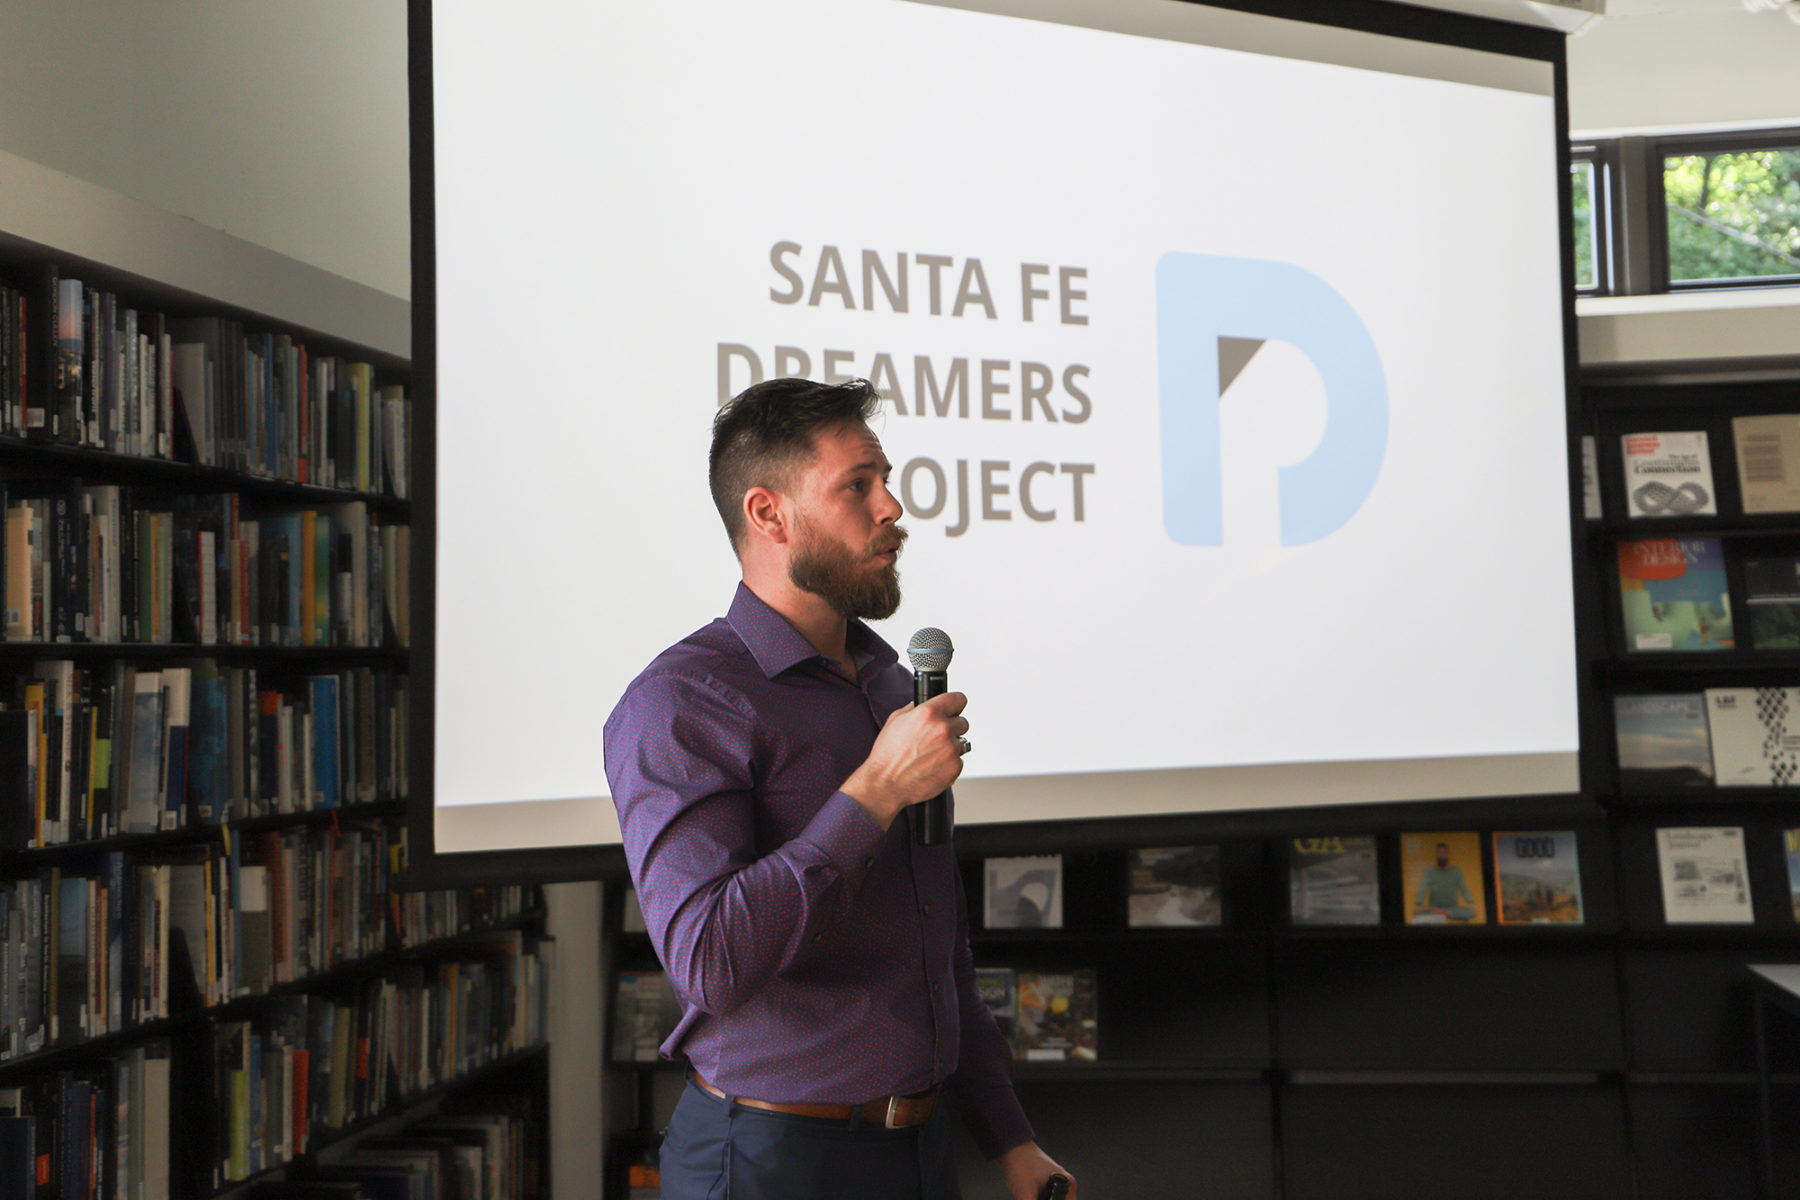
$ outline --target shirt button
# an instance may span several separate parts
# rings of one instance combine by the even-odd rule
[[[921,912],[924,917],[929,917],[931,914],[931,908],[929,904],[922,905]]]
[[[866,868],[872,866],[875,858],[871,855],[866,855],[863,860],[863,864]]]
[[[934,982],[931,988],[932,995],[937,998],[941,993],[941,984]]]
[[[823,937],[823,932],[817,932],[812,936],[811,940],[813,943],[817,943],[821,941]]]

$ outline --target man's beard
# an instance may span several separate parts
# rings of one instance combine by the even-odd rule
[[[819,596],[845,619],[882,620],[892,615],[900,605],[901,593],[896,562],[872,567],[870,555],[898,548],[908,535],[902,527],[892,526],[868,552],[859,553],[842,544],[816,535],[808,524],[801,525],[799,542],[789,568],[790,581],[799,589]]]

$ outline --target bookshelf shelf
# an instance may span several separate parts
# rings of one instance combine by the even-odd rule
[[[162,490],[171,493],[235,492],[257,502],[272,504],[321,505],[363,501],[375,512],[403,519],[410,515],[410,501],[388,493],[317,486],[226,469],[81,446],[39,442],[8,434],[0,434],[0,464],[58,476],[86,477]]]
[[[66,659],[89,665],[118,661],[176,665],[202,659],[214,660],[222,665],[259,664],[286,670],[303,670],[334,665],[404,668],[409,654],[403,649],[368,647],[268,647],[207,644],[0,642],[0,664]]]
[[[192,1027],[204,1018],[198,1013],[189,1013],[158,1020],[129,1025],[118,1031],[91,1037],[60,1041],[35,1052],[0,1061],[0,1082],[15,1083],[21,1078],[111,1055],[124,1048],[147,1041],[166,1037]]]
[[[1112,1061],[1102,1060],[1091,1063],[1016,1063],[1014,1069],[1015,1078],[1029,1083],[1101,1083],[1170,1082],[1210,1084],[1248,1084],[1269,1082],[1270,1072],[1255,1070],[1223,1070],[1158,1063]]]

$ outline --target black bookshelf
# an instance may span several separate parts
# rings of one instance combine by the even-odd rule
[[[125,833],[125,795],[110,795],[112,820],[102,821],[99,797],[123,772],[71,757],[65,786],[60,756],[35,763],[60,805],[71,799],[95,820],[59,831],[43,823],[36,778],[0,771],[0,800],[17,819],[0,838],[0,891],[18,901],[0,932],[9,977],[0,1004],[18,1032],[0,1056],[0,1124],[29,1118],[57,1181],[93,1148],[93,1170],[111,1187],[122,1128],[111,1115],[128,1094],[156,1111],[134,1113],[132,1130],[168,1141],[131,1152],[169,1164],[151,1194],[221,1198],[307,1176],[369,1137],[400,1133],[427,1116],[482,1108],[519,1117],[527,1130],[515,1195],[540,1198],[548,1194],[547,960],[536,956],[545,934],[544,898],[537,887],[407,891],[402,686],[412,666],[398,611],[382,616],[376,568],[405,571],[370,538],[365,558],[352,561],[349,526],[294,552],[318,577],[316,611],[282,613],[298,644],[276,644],[263,631],[233,642],[223,628],[228,587],[251,589],[247,573],[231,583],[219,558],[220,636],[206,641],[180,577],[207,580],[176,540],[160,566],[191,635],[158,642],[49,638],[44,624],[32,639],[0,640],[0,709],[19,711],[39,663],[69,663],[95,691],[55,698],[83,715],[63,728],[111,747],[121,717],[102,727],[98,699],[118,666],[153,673],[203,662],[246,673],[263,692],[286,697],[312,676],[336,679],[341,741],[333,758],[309,707],[277,714],[280,745],[254,741],[240,722],[232,755],[258,744],[295,787],[261,794],[268,779],[239,764],[232,812],[203,815],[188,772],[168,768],[183,745],[162,728],[154,782],[156,830]],[[25,337],[0,343],[0,381],[24,368],[23,394],[0,385],[0,490],[24,482],[72,488],[112,485],[141,508],[178,513],[186,497],[231,495],[247,520],[352,509],[367,514],[368,530],[409,524],[413,508],[381,454],[384,388],[408,384],[405,359],[293,321],[0,232],[0,284],[25,297]],[[110,426],[97,413],[105,396],[126,397],[123,378],[67,397],[83,421],[30,435],[9,420],[26,409],[55,412],[48,281],[51,272],[84,283],[83,368],[130,361],[111,313],[226,318],[272,346],[305,343],[310,358],[369,363],[360,415],[353,395],[308,388],[303,408],[294,373],[267,404],[220,391],[217,409],[279,450],[288,468],[318,451],[360,457],[375,488],[333,487],[197,462],[182,399],[154,407],[163,458],[74,443]],[[154,932],[175,919],[145,881],[149,869],[179,863],[203,868],[204,943]],[[97,610],[97,580],[107,561],[93,526],[69,524],[83,533],[76,574],[55,558],[43,570],[51,588]],[[77,973],[61,974],[57,883],[113,901],[123,879],[127,901],[88,909]],[[314,1083],[347,1073],[358,1080],[352,1117],[330,1124],[294,1067],[294,1051],[326,1056]],[[286,1013],[322,1014],[344,1023],[333,1046],[274,1032]],[[265,1122],[246,1134],[263,1159],[238,1179],[237,1101],[252,1094]],[[262,916],[268,980],[248,975],[249,915]],[[345,643],[353,601],[349,579],[371,598],[367,636]],[[296,274],[318,289],[295,304],[323,312],[344,282]],[[351,432],[333,443],[320,432],[328,419],[363,422],[363,450]],[[266,255],[247,250],[220,270],[256,271]],[[49,1027],[51,989],[77,1023]],[[215,364],[220,376],[245,368],[228,342]],[[252,1056],[242,1067],[220,1057],[227,1037]],[[59,991],[65,977],[97,1004],[92,1010]],[[34,977],[42,991],[29,1028],[23,1005]],[[459,1048],[456,1063],[436,1058],[434,1035]],[[268,894],[251,901],[250,869],[263,871]],[[210,1004],[192,977],[223,980]],[[326,803],[325,772],[335,773],[339,803]],[[290,938],[311,936],[310,967]],[[184,766],[216,752],[186,745]],[[84,1098],[98,1117],[77,1116],[70,1097]],[[290,1104],[284,1147],[270,1142]],[[285,592],[289,576],[265,577]]]

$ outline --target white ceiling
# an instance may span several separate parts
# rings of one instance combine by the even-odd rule
[[[1703,13],[1721,10],[1745,12],[1742,0],[1605,0],[1605,16],[1607,20]]]
[[[1535,4],[1527,0],[1401,0],[1406,3],[1495,18],[1568,30],[1587,24],[1587,15],[1580,8],[1602,7],[1606,20],[1630,20],[1642,18],[1677,17],[1724,12],[1746,13],[1741,0],[1604,0],[1598,6],[1586,0],[1547,0]]]

